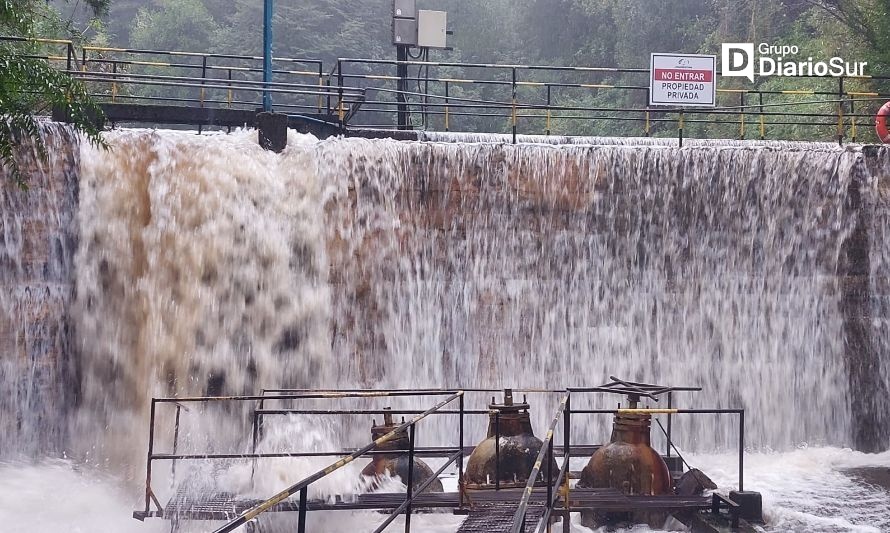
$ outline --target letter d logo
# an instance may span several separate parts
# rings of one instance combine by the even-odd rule
[[[754,80],[754,43],[723,43],[721,59],[722,61],[722,76],[747,77],[753,84]]]

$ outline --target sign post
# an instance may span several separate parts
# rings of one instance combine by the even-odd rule
[[[650,64],[650,81],[649,106],[704,107],[716,107],[716,55],[675,54],[652,53]]]

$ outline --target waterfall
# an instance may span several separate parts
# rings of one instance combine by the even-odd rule
[[[408,142],[340,138],[318,141],[293,133],[284,154],[261,151],[252,132],[203,135],[185,132],[121,130],[106,134],[110,150],[78,145],[67,130],[55,130],[53,157],[27,193],[6,187],[2,207],[4,267],[0,340],[5,348],[0,381],[4,434],[41,448],[69,449],[135,467],[144,451],[150,396],[257,392],[264,387],[563,387],[600,385],[611,375],[669,385],[703,386],[704,391],[675,397],[683,407],[741,407],[747,410],[747,443],[754,448],[785,449],[804,443],[886,449],[889,421],[882,417],[888,381],[886,305],[886,150],[816,143],[686,141],[682,149],[673,140],[580,138],[568,144],[530,136],[508,145],[504,136],[427,134]],[[702,451],[735,446],[736,422],[710,416],[675,419],[681,446]],[[38,270],[29,269],[27,245],[35,213],[51,246]],[[329,426],[338,445],[367,441],[369,419]],[[609,419],[576,418],[572,434],[589,442],[605,440]],[[541,431],[556,403],[556,394],[533,400],[535,428]],[[429,444],[453,433],[454,422],[438,421],[420,437]],[[471,423],[467,444],[477,441],[485,422]],[[235,431],[213,428],[236,448]],[[481,408],[486,398],[477,394],[469,408]],[[597,404],[610,407],[622,399],[615,396]]]
[[[48,156],[41,159],[35,143],[25,142],[17,146],[14,156],[23,175],[28,177],[27,190],[15,185],[0,166],[0,459],[60,453],[68,436],[63,416],[74,411],[76,378],[75,353],[71,342],[69,309],[74,287],[73,257],[77,247],[78,230],[76,222],[79,147],[77,137],[69,128],[53,124],[41,124],[40,131]]]

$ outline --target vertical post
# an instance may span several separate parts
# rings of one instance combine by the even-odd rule
[[[515,66],[512,70],[512,115],[512,143],[516,145],[517,139],[517,104],[516,95],[517,91],[516,80],[516,69]]]
[[[739,430],[739,470],[738,479],[740,492],[744,492],[743,477],[745,442],[744,434],[745,416],[745,412],[743,408],[739,413],[740,417],[739,422],[740,423]]]
[[[177,403],[176,405],[175,420],[174,432],[173,447],[173,455],[176,455],[178,450],[178,441],[180,424],[181,404]],[[176,459],[171,460],[171,484],[175,482],[176,463]]]
[[[844,109],[843,99],[844,85],[844,77],[840,76],[838,79],[838,101],[837,105],[838,115],[837,132],[836,132],[839,145],[843,146],[843,139],[845,134],[844,127],[843,111]]]
[[[345,116],[343,99],[344,97],[343,77],[342,66],[342,61],[338,58],[337,65],[338,93],[338,116],[339,124],[341,128],[344,126],[343,121]]]
[[[268,89],[272,79],[272,22],[273,0],[264,0],[264,6],[263,49],[263,80],[264,84],[263,101],[263,110],[266,112],[272,112],[272,97],[271,93]]]
[[[408,47],[404,45],[396,45],[397,53],[397,122],[399,130],[406,130],[410,129],[409,122],[409,114],[405,92],[407,92],[407,87],[408,67],[407,63],[408,59]]]
[[[495,473],[496,477],[495,482],[495,490],[499,490],[500,486],[500,449],[499,442],[500,438],[499,423],[499,411],[496,411],[495,418]]]
[[[405,512],[405,533],[409,533],[412,509],[413,489],[414,460],[415,440],[415,428],[416,424],[411,424],[409,427],[409,446],[407,484],[407,504]]]
[[[72,67],[72,63],[74,52],[73,44],[69,42],[67,45],[66,54],[67,55],[66,62],[66,69],[70,76],[70,72]]]
[[[118,90],[117,85],[117,61],[112,62],[112,72],[113,76],[112,89],[112,102],[115,102]]]
[[[745,97],[745,92],[739,93],[740,109],[740,128],[739,132],[741,141],[745,139],[745,104],[746,106]]]
[[[647,93],[646,100],[647,104],[645,112],[645,116],[644,131],[646,137],[649,137],[651,134],[651,127],[650,112],[649,103],[651,98],[650,93],[650,88],[646,88]]]
[[[765,122],[763,112],[763,93],[758,91],[759,101],[759,106],[760,115],[759,119],[760,125],[760,140],[765,140]]]
[[[671,456],[671,452],[672,420],[672,416],[669,412],[667,415],[667,429],[666,433],[667,441],[667,445],[666,456],[669,457]],[[672,408],[672,391],[669,391],[667,395],[667,408],[670,409]]]
[[[232,104],[233,97],[232,84],[231,85],[232,77],[232,70],[228,69],[227,77],[229,81],[227,93],[227,107],[231,108]]]
[[[462,393],[459,399],[459,409],[460,413],[459,418],[459,445],[460,453],[458,461],[458,478],[459,486],[462,486],[463,478],[464,456],[463,457],[464,443],[464,396]],[[462,498],[463,494],[461,490],[461,505],[462,503]]]
[[[684,118],[684,112],[681,110],[678,117],[678,133],[679,147],[682,148],[683,142]]]
[[[203,54],[202,59],[202,79],[200,93],[200,107],[204,108],[205,96],[205,90],[204,86],[207,75],[207,56]]]
[[[147,458],[146,471],[145,502],[145,511],[148,512],[150,508],[151,488],[151,465],[153,453],[153,442],[155,421],[156,403],[155,399],[152,397],[150,408],[150,421],[149,438]]]
[[[299,500],[298,533],[306,533],[306,523],[307,501],[307,497],[308,487],[303,487],[300,491]]]
[[[856,141],[856,123],[855,108],[854,106],[855,100],[852,95],[849,99],[850,104],[851,126],[851,140],[854,144]]]
[[[554,461],[553,456],[553,436],[552,433],[548,444],[547,467],[547,502],[546,507],[548,508],[552,507],[552,489],[553,477],[552,466]]]
[[[449,131],[449,82],[445,80],[445,92],[444,125],[444,129],[446,132]],[[463,401],[463,397],[461,397],[461,404]]]
[[[317,110],[320,115],[322,113],[323,103],[323,98],[322,93],[324,82],[323,64],[320,61],[318,64],[318,90],[319,94],[317,100]]]
[[[571,411],[571,407],[570,403],[571,399],[570,393],[567,392],[566,406],[564,412],[564,450],[566,465],[566,473],[563,480],[565,488],[563,505],[565,512],[563,518],[563,533],[570,533],[571,527],[570,523],[569,502],[569,480],[571,451],[570,446],[571,440],[570,436],[571,428],[571,422],[570,417]]]
[[[547,107],[546,116],[546,120],[545,135],[549,136],[551,133],[551,118],[552,114],[551,109],[551,85],[547,83],[546,90],[546,103]]]

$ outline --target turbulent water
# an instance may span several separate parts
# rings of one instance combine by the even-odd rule
[[[143,476],[149,397],[169,395],[253,393],[265,387],[506,387],[557,388],[601,385],[609,376],[705,389],[674,397],[684,407],[745,407],[747,446],[761,454],[746,485],[764,492],[777,529],[841,531],[874,523],[874,516],[858,507],[829,527],[818,510],[803,504],[812,477],[831,478],[820,502],[879,499],[882,494],[839,472],[851,464],[888,464],[885,456],[850,455],[837,447],[888,448],[885,392],[890,382],[887,284],[890,254],[885,247],[888,153],[827,144],[690,141],[681,149],[671,140],[523,137],[516,146],[501,137],[426,134],[420,142],[350,139],[316,140],[294,134],[280,156],[259,149],[253,132],[208,135],[123,129],[106,135],[110,150],[76,145],[63,130],[55,134],[67,164],[34,172],[33,194],[6,190],[2,202],[3,239],[0,338],[6,354],[0,362],[1,457],[69,454],[75,462],[2,467],[0,475],[26,485],[87,485],[90,502],[107,501],[127,514]],[[269,425],[261,450],[322,449],[367,442],[369,419],[359,416],[344,420],[291,417]],[[268,495],[328,461],[282,461],[260,466],[256,483],[249,483],[250,463],[178,464],[178,481],[222,484],[256,496]],[[734,484],[737,417],[674,417],[675,436],[683,449],[697,453],[725,487]],[[182,414],[181,451],[245,451],[249,441],[244,412],[194,408]],[[607,418],[574,418],[573,441],[599,442],[607,438]],[[441,417],[417,428],[425,445],[454,439],[456,420]],[[535,426],[541,431],[556,404],[557,394],[531,394]],[[356,490],[351,470],[315,490],[319,495]],[[159,447],[170,450],[172,409],[159,413]],[[27,240],[48,241],[39,269],[30,268]],[[51,530],[75,511],[65,508],[29,530]],[[100,530],[148,530],[104,516]],[[477,417],[468,427],[467,445],[480,439],[485,422]],[[166,466],[156,482],[162,500],[173,490]],[[572,405],[613,406],[621,397],[591,400],[579,396]],[[489,394],[472,394],[467,407],[482,408]],[[0,492],[0,512],[9,511],[14,494]],[[803,445],[831,447],[791,451]]]

